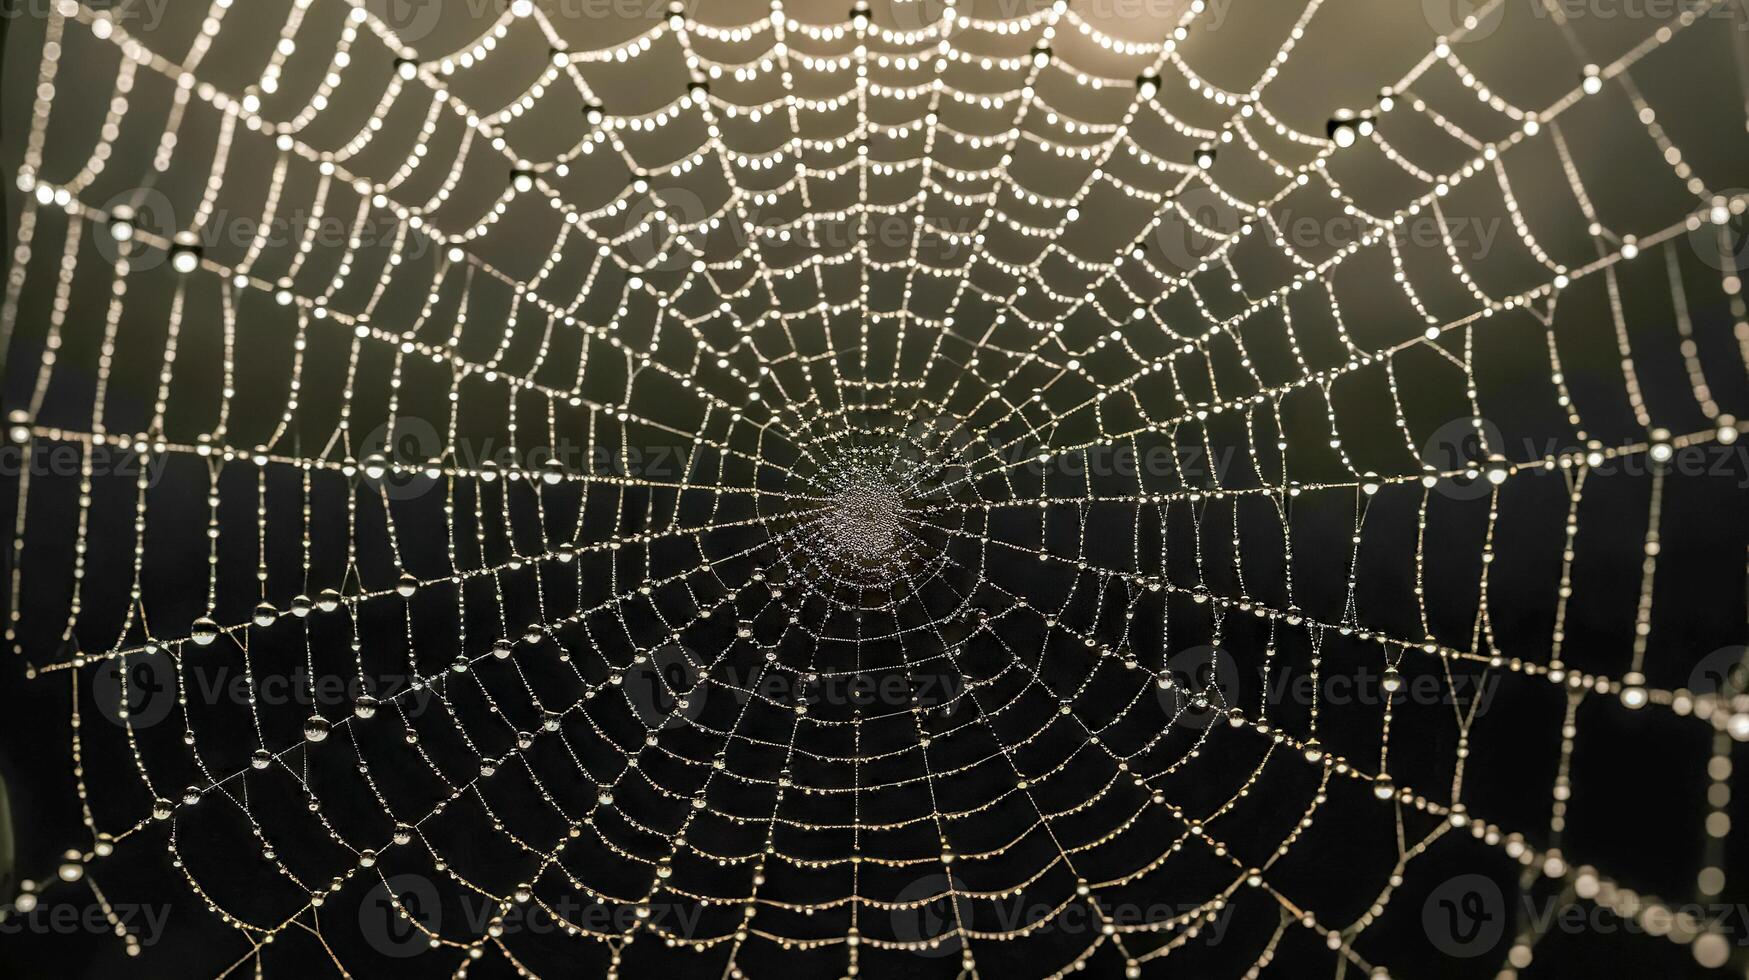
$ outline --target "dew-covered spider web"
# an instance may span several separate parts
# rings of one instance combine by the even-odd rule
[[[1741,295],[1749,22],[1740,3],[1063,2],[692,3],[42,0],[10,24],[4,65],[11,267],[0,309],[12,498],[6,711],[21,877],[0,900],[25,931],[51,905],[94,906],[100,928],[54,956],[154,976],[1285,976],[1741,975],[1745,857],[1733,843],[1733,760],[1749,729],[1743,672],[1748,479],[1733,413],[1749,409],[1749,315]]]

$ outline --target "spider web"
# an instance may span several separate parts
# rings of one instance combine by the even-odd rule
[[[59,884],[25,883],[15,915],[67,888],[90,888],[130,957],[157,953],[99,889],[110,869],[150,900],[185,892],[185,928],[228,968],[268,973],[295,949],[346,970],[654,972],[969,975],[1163,972],[1257,976],[1279,961],[1378,973],[1495,950],[1527,966],[1543,933],[1504,903],[1487,949],[1437,927],[1453,860],[1493,868],[1502,888],[1610,909],[1681,946],[1687,968],[1724,965],[1736,939],[1686,901],[1724,895],[1731,750],[1749,731],[1740,693],[1743,541],[1723,515],[1741,506],[1734,417],[1749,353],[1734,237],[1748,198],[1688,158],[1741,166],[1742,100],[1715,83],[1744,26],[1733,4],[1695,3],[1597,39],[1554,7],[1484,4],[1436,38],[1419,10],[1248,12],[1174,3],[1170,17],[1101,20],[1066,3],[988,16],[960,7],[703,9],[580,24],[544,2],[388,17],[377,4],[316,0],[261,9],[221,2],[142,22],[140,4],[53,3],[34,62],[14,260],[3,307],[13,443],[72,463],[19,475],[7,637],[70,743]],[[1682,727],[1686,760],[1705,772],[1704,837],[1669,899],[1618,879],[1597,847],[1566,849],[1587,732],[1635,732],[1648,714]],[[1387,16],[1423,28],[1341,85],[1356,113],[1295,87]],[[1724,119],[1728,148],[1678,145],[1684,119]],[[1246,57],[1195,69],[1197,47],[1239,34]],[[1514,753],[1536,752],[1523,787],[1488,779]],[[1704,573],[1673,588],[1666,540]]]

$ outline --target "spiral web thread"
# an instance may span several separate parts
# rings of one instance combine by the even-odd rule
[[[12,439],[78,448],[79,474],[20,478],[8,635],[37,695],[66,684],[83,829],[59,877],[95,892],[108,862],[159,846],[237,962],[271,973],[271,943],[336,928],[317,912],[417,873],[494,911],[478,933],[394,907],[457,976],[485,959],[540,973],[503,920],[538,905],[610,973],[630,969],[643,949],[679,946],[725,977],[795,954],[821,972],[877,973],[878,956],[977,975],[1074,912],[1096,926],[1026,963],[1035,973],[1150,968],[1235,907],[1268,924],[1237,970],[1256,976],[1292,941],[1367,971],[1393,968],[1367,941],[1414,862],[1449,834],[1630,917],[1673,908],[1562,854],[1576,716],[1594,698],[1707,726],[1718,783],[1749,723],[1724,694],[1648,682],[1660,527],[1678,453],[1737,439],[1720,399],[1749,357],[1736,269],[1709,269],[1711,296],[1694,295],[1694,241],[1728,240],[1747,199],[1692,170],[1635,78],[1692,36],[1743,29],[1730,5],[1695,3],[1598,63],[1562,16],[1540,23],[1574,58],[1556,99],[1513,105],[1463,59],[1465,29],[1434,41],[1352,131],[1300,132],[1269,110],[1271,87],[1324,12],[1316,0],[1261,45],[1276,52],[1248,89],[1221,89],[1187,61],[1207,12],[1196,2],[1152,40],[1123,40],[1064,3],[987,21],[951,6],[903,30],[860,12],[783,11],[727,27],[696,11],[641,25],[607,48],[520,1],[453,53],[419,49],[354,0],[298,0],[280,22],[220,1],[192,35],[130,34],[127,12],[59,2],[48,20],[19,188],[26,193],[3,310],[14,375],[36,366]],[[1266,678],[1368,662],[1389,678],[1481,676],[1555,696],[1560,759],[1547,826],[1503,826],[1464,806],[1473,706],[1447,707],[1439,762],[1397,748],[1429,719],[1376,704],[1328,745],[1319,711],[1172,669],[1172,651],[1201,645]],[[1642,539],[1610,557],[1639,588],[1626,670],[1600,672],[1562,645],[1587,489],[1634,478],[1649,486]],[[1500,643],[1494,622],[1524,598],[1488,587],[1512,488],[1555,483],[1567,511],[1554,624],[1527,650]],[[1355,795],[1394,816],[1393,867],[1340,919],[1278,879],[1332,798]],[[1564,429],[1548,454],[1508,455],[1478,402],[1487,332],[1511,332]],[[1641,181],[1675,189],[1678,207],[1618,220],[1591,201],[1608,170],[1580,157],[1562,128],[1574,117],[1657,154]],[[191,248],[234,184],[259,184],[263,229],[301,193],[354,238]],[[296,672],[356,680],[351,704],[277,713],[253,698],[202,706],[189,675],[229,663],[253,689]],[[1368,610],[1357,595],[1373,506],[1405,501],[1414,538],[1399,610]],[[1349,545],[1334,603],[1298,601],[1295,513],[1313,502]],[[142,662],[169,664],[181,696],[162,726],[100,724],[103,677],[126,688]],[[1476,577],[1423,574],[1447,488],[1486,512]],[[656,111],[622,116],[608,67],[687,58],[703,84]],[[1401,371],[1464,398],[1473,456],[1428,454],[1429,420],[1406,408]],[[1356,227],[1355,241],[1308,256],[1276,219],[1304,197],[1324,197]],[[1486,200],[1513,230],[1493,257],[1463,256],[1445,211],[1463,194]],[[1621,294],[1646,263],[1675,311],[1654,352],[1629,331]],[[1109,916],[1189,865],[1205,889],[1172,916],[1139,922]],[[1166,445],[1231,460],[1223,470],[1096,469],[1095,457]],[[1521,209],[1509,171],[1531,149],[1558,164],[1566,200]],[[469,77],[529,68],[527,51],[553,50],[524,92],[495,109],[466,103]],[[1368,153],[1405,178],[1396,201],[1342,180],[1342,155]],[[246,90],[212,67],[226,40],[271,35]],[[100,132],[57,130],[62,100],[93,100],[103,77],[115,84]],[[1642,392],[1637,365],[1677,357],[1691,389],[1661,403]],[[1569,391],[1561,358],[1601,350],[1615,390]],[[1677,913],[1663,929],[1711,966],[1725,956],[1709,924]],[[902,678],[900,704],[821,701],[832,684]],[[144,204],[171,172],[199,192],[161,228]],[[1053,912],[1000,930],[980,908],[1026,894]],[[1122,241],[1083,254],[1076,222],[1117,209]],[[534,119],[556,102],[580,134],[544,157]],[[1078,167],[1078,180],[1034,189],[1021,178],[1023,155]],[[632,913],[612,929],[566,919],[561,894]],[[1609,316],[1564,323],[1556,300],[1585,289],[1609,297]],[[1723,891],[1723,830],[1706,840],[1701,893]],[[1427,603],[1459,594],[1472,618],[1437,635]],[[869,224],[894,215],[911,222],[903,247],[883,254]],[[1396,440],[1344,440],[1351,413],[1393,424]],[[675,447],[671,472],[613,464],[650,445]],[[318,86],[280,90],[297,60],[332,61]],[[1104,122],[1079,120],[1048,100],[1061,92],[1102,105]],[[1714,337],[1686,311],[1722,301],[1735,320]],[[1288,820],[1261,821],[1248,796],[1289,793]],[[45,164],[51,141],[81,142],[82,169]],[[1418,156],[1391,141],[1416,126],[1445,139]],[[431,430],[412,459],[393,440],[410,417]],[[652,158],[652,136],[694,139],[688,155]],[[1077,50],[1129,68],[1104,77],[1074,67]],[[1392,230],[1431,217],[1437,242],[1406,242]],[[1537,219],[1583,217],[1591,245]],[[214,869],[219,855],[248,865],[243,888]],[[148,379],[131,404],[113,391],[133,371]],[[467,450],[485,433],[501,438],[501,460]],[[959,227],[931,224],[930,207],[972,215]],[[158,516],[166,496],[181,496],[181,524]],[[697,907],[686,933],[661,911]],[[928,935],[901,928],[930,908]],[[1649,459],[1637,478],[1603,471]]]

